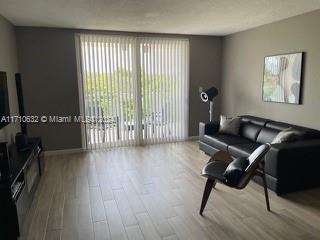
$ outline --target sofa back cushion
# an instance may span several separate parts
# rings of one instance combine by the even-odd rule
[[[270,120],[268,119],[258,117],[247,115],[244,115],[240,116],[242,124],[243,123],[249,123],[260,126],[262,127],[266,125],[267,122],[270,122]]]
[[[271,143],[278,134],[281,131],[274,129],[265,127],[263,128],[262,128],[257,138],[257,142],[260,143],[264,144],[265,143]]]
[[[270,128],[280,131],[287,129],[294,126],[295,125],[293,125],[286,123],[280,122],[270,121],[272,122],[268,122],[266,125],[267,128]]]
[[[255,142],[260,131],[262,127],[254,124],[248,123],[242,123],[240,129],[240,136],[241,136],[250,140],[254,142]]]
[[[287,123],[282,122],[278,122],[267,119],[262,118],[248,115],[243,115],[239,117],[241,118],[240,133],[239,135],[248,139],[254,141],[261,143],[271,143],[276,136],[279,132],[286,129],[291,128],[295,130],[301,131],[306,133],[304,137],[305,139],[309,139],[320,138],[320,131],[313,129],[295,125]]]
[[[277,122],[271,121],[272,122],[268,122],[266,125],[267,128],[271,128],[275,130],[278,130],[279,132],[286,129],[291,128],[298,131],[305,132],[304,138],[307,139],[319,138],[320,136],[320,132],[317,130],[300,126],[295,125],[281,122]]]

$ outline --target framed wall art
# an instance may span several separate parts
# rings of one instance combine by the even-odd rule
[[[269,56],[265,57],[264,62],[263,89],[263,101],[269,102],[273,102],[295,104],[300,104],[301,100],[300,97],[301,93],[301,89],[303,58],[303,52],[299,52],[297,53],[288,54]]]

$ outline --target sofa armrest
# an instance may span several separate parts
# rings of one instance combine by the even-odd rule
[[[320,144],[320,139],[316,139],[312,140],[306,140],[298,141],[290,143],[285,143],[273,144],[266,156],[266,159],[275,159],[280,157],[282,158],[290,161],[291,158],[295,159],[300,158],[310,158],[315,159],[320,156]]]
[[[301,151],[304,149],[311,149],[315,148],[319,150],[320,152],[320,149],[318,149],[320,146],[320,139],[309,139],[305,140],[302,140],[289,143],[282,143],[272,144],[271,150],[272,149],[275,151],[289,151],[293,149],[297,149],[297,150]]]
[[[200,122],[199,125],[199,139],[201,140],[204,135],[211,135],[216,133],[220,130],[219,129],[220,126],[218,122],[212,122],[206,123]]]
[[[266,155],[265,167],[266,173],[278,179],[279,183],[283,184],[287,184],[287,187],[294,187],[294,185],[304,184],[303,182],[309,181],[320,182],[320,176],[319,171],[320,167],[320,163],[319,159],[320,155],[320,139],[315,139],[311,140],[305,140],[288,143],[273,144],[270,150]]]

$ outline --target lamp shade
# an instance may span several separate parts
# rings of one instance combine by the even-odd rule
[[[206,90],[201,92],[200,95],[201,99],[203,102],[212,101],[218,94],[218,89],[214,87],[212,87]]]

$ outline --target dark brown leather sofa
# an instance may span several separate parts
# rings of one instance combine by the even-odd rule
[[[223,134],[218,133],[219,127],[219,123],[215,122],[199,124],[199,146],[202,151],[211,156],[216,152],[220,150],[224,150],[231,154],[234,158],[241,157],[247,157],[259,146],[264,143],[271,143],[274,138],[280,131],[290,127],[305,132],[304,136],[302,140],[286,143],[273,144],[270,150],[265,157],[265,168],[268,188],[276,192],[278,195],[291,192],[320,186],[320,131],[290,124],[252,116],[245,115],[240,117],[241,121],[239,136]],[[260,178],[254,179],[260,184]]]

